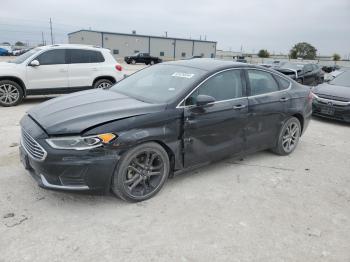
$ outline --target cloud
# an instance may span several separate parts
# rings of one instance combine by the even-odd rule
[[[49,34],[48,19],[52,16],[56,41],[65,41],[67,33],[81,28],[119,32],[130,32],[135,29],[140,34],[163,35],[166,30],[169,36],[198,38],[205,35],[208,39],[218,41],[218,48],[225,49],[239,50],[242,44],[244,50],[248,52],[256,51],[263,48],[275,53],[286,52],[298,41],[307,41],[314,45],[321,54],[331,54],[338,51],[341,55],[350,54],[350,0],[325,0],[313,1],[295,0],[291,1],[265,0],[248,0],[244,1],[232,0],[205,0],[197,1],[179,0],[175,1],[153,0],[143,1],[139,0],[129,1],[106,0],[98,2],[91,2],[79,0],[71,1],[64,0],[56,1],[33,0],[29,1],[5,0],[0,11],[0,42],[7,39],[20,40],[40,41],[42,30],[48,40]]]

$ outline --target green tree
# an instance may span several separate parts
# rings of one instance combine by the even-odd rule
[[[25,46],[25,44],[23,42],[19,41],[18,40],[15,44],[15,46]]]
[[[334,53],[332,57],[333,58],[333,62],[334,60],[335,62],[340,60],[341,58],[339,54],[335,53]]]
[[[306,59],[314,59],[316,58],[317,50],[315,47],[310,44],[305,42],[300,42],[302,43],[297,43],[290,51],[290,57],[293,59],[301,58]]]
[[[8,42],[4,42],[1,44],[6,45],[12,45]]]
[[[258,53],[258,57],[262,58],[266,58],[270,57],[270,53],[265,49],[261,49]]]

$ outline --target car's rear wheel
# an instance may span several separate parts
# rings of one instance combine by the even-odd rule
[[[132,59],[131,62],[132,64],[136,64],[136,60]]]
[[[0,81],[0,105],[6,107],[14,106],[18,104],[22,101],[24,95],[23,90],[20,85],[13,81],[9,80],[4,80]]]
[[[110,80],[106,79],[101,79],[97,81],[96,81],[93,86],[93,88],[103,89],[107,89],[111,87],[113,84]]]
[[[273,150],[276,154],[281,155],[288,155],[294,151],[299,141],[299,140],[301,133],[301,125],[299,120],[295,117],[291,117],[284,123],[280,131],[276,147]]]
[[[126,152],[124,156],[122,156],[113,176],[112,187],[112,191],[119,197],[125,200],[133,202],[143,201],[152,197],[159,192],[167,179],[170,169],[169,158],[167,153],[162,146],[153,142],[145,143],[135,147]]]

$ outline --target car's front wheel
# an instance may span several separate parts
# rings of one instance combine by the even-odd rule
[[[20,86],[20,85],[13,81],[9,80],[3,80],[1,81],[0,82],[0,105],[6,107],[14,106],[20,103],[22,100],[24,96],[23,90]]]
[[[294,151],[299,141],[299,140],[301,133],[301,125],[299,120],[295,117],[291,117],[286,121],[285,122],[281,128],[280,132],[276,146],[273,150],[276,154],[281,155],[288,155]]]
[[[93,88],[106,89],[110,88],[113,84],[110,80],[106,79],[101,79],[97,81],[96,81],[93,86]]]
[[[154,60],[151,60],[150,63],[150,65],[154,65],[155,64]]]
[[[132,59],[131,62],[132,64],[136,64],[136,60]]]
[[[121,158],[113,176],[112,187],[112,191],[119,197],[125,200],[133,202],[143,201],[152,197],[159,192],[167,179],[170,169],[170,164],[168,155],[164,148],[158,144],[153,142],[149,142],[136,146],[125,153]]]

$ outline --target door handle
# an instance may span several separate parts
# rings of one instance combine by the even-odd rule
[[[240,110],[245,108],[247,106],[243,104],[244,105],[241,104],[239,105],[237,105],[233,106],[233,109],[236,110]]]
[[[285,102],[289,100],[289,98],[285,97],[284,97],[280,98],[281,103],[282,102]]]
[[[96,68],[92,68],[92,71],[98,71],[98,69]]]
[[[62,69],[61,69],[58,71],[64,73],[68,72],[68,70]]]

